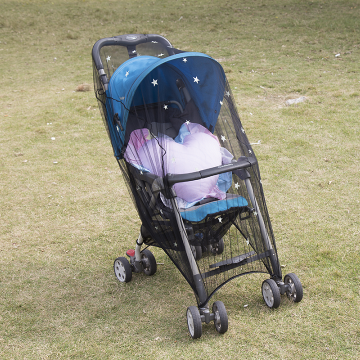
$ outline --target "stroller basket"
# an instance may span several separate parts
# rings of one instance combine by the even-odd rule
[[[221,334],[227,331],[227,316],[224,304],[220,300],[214,303],[211,311],[208,304],[211,297],[218,289],[232,279],[245,274],[257,272],[270,274],[270,278],[263,282],[262,291],[265,302],[269,307],[276,308],[280,303],[280,294],[287,294],[292,301],[299,302],[303,296],[301,284],[295,273],[288,274],[283,279],[270,220],[267,209],[257,160],[238,115],[233,97],[223,69],[219,63],[205,54],[193,52],[184,52],[173,47],[168,40],[159,35],[130,34],[99,40],[93,47],[94,90],[109,138],[127,186],[142,223],[135,250],[127,250],[128,258],[120,257],[115,260],[114,271],[120,282],[130,282],[133,272],[143,272],[152,276],[156,271],[156,260],[148,249],[141,251],[141,245],[146,244],[162,248],[182,274],[192,288],[197,300],[197,306],[190,306],[187,311],[188,327],[192,338],[201,337],[201,323],[214,321],[216,330]]]

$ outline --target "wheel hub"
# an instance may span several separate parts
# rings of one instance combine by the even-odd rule
[[[263,295],[267,305],[270,307],[272,307],[274,303],[274,299],[272,290],[270,286],[266,283],[264,283],[262,291],[263,291]]]
[[[288,281],[289,290],[287,292],[288,297],[290,297],[294,299],[296,299],[296,289],[294,284],[291,278],[289,278]]]
[[[116,268],[116,273],[117,277],[123,281],[125,280],[125,269],[123,265],[120,261],[117,261],[116,263],[115,270]]]
[[[217,329],[221,329],[221,322],[220,315],[218,310],[217,309],[214,313],[215,319],[214,318],[214,323]]]
[[[187,311],[187,318],[188,328],[191,336],[194,336],[194,321],[192,315],[190,311]]]

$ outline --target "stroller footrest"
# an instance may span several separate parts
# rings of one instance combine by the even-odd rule
[[[219,262],[214,264],[212,264],[208,267],[210,268],[214,268],[226,265],[233,264],[241,262],[245,259],[248,258],[253,255],[256,254],[255,251],[252,251],[247,253]]]
[[[228,264],[221,265],[217,268],[201,274],[201,275],[203,279],[220,274],[220,273],[225,272],[237,267],[242,266],[248,263],[249,263],[268,257],[272,254],[272,251],[268,250],[266,252],[252,256],[243,258],[243,260],[236,262],[237,263],[232,262]],[[238,258],[248,254],[244,254],[237,257],[235,258]],[[231,261],[233,259],[227,259]],[[256,252],[251,252],[254,253]],[[226,259],[225,262],[227,261]],[[215,265],[217,264],[212,264]]]

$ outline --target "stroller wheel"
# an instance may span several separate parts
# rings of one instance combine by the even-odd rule
[[[128,282],[131,280],[132,276],[132,272],[131,267],[127,259],[123,257],[118,257],[114,262],[114,271],[117,278],[120,282]]]
[[[215,317],[214,321],[215,327],[218,333],[223,334],[228,330],[228,318],[225,306],[222,301],[215,301],[212,308]]]
[[[155,274],[157,270],[157,266],[156,261],[154,256],[151,252],[151,251],[146,249],[141,252],[141,256],[144,270],[144,273],[149,276],[153,275]]]
[[[216,255],[217,254],[222,254],[224,250],[224,241],[222,237],[214,247],[213,249]]]
[[[200,338],[202,334],[202,323],[199,311],[197,307],[195,306],[191,306],[187,308],[187,319],[188,329],[191,336],[194,339]]]
[[[191,249],[194,256],[195,260],[200,260],[202,257],[202,248],[201,246],[197,246],[191,245]]]
[[[299,302],[302,300],[303,294],[303,290],[302,285],[299,279],[296,274],[292,273],[290,273],[284,276],[284,282],[286,285],[290,285],[290,289],[286,292],[287,296],[291,301],[295,302]]]
[[[279,307],[281,298],[280,297],[280,291],[276,283],[273,279],[266,279],[262,284],[262,293],[264,300],[266,304],[269,308],[277,308]]]

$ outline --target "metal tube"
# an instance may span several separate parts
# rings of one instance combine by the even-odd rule
[[[251,179],[245,179],[245,182],[246,186],[252,205],[256,211],[259,224],[261,233],[265,243],[266,249],[267,250],[271,250],[272,246],[265,226],[260,209],[257,203],[256,199],[254,195],[252,186],[250,180]]]
[[[143,238],[141,232],[140,233],[138,239],[136,242],[135,255],[135,261],[141,261],[141,252],[140,254],[141,247],[143,243]]]
[[[259,207],[256,200],[251,183],[249,178],[245,180],[246,187],[252,204],[256,212],[259,225],[261,233],[266,249],[271,251],[269,256],[274,275],[281,279],[282,275],[279,262],[268,235],[264,221]]]
[[[207,299],[207,294],[204,285],[203,280],[200,273],[194,256],[189,243],[188,238],[183,221],[180,214],[175,198],[170,198],[171,202],[175,215],[179,230],[185,249],[186,254],[192,271],[195,284],[200,303],[204,305]]]

